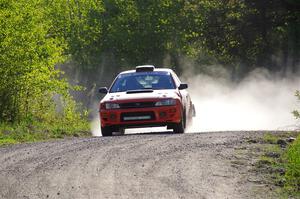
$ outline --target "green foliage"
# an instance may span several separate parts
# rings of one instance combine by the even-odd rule
[[[56,21],[57,20],[48,16],[49,8],[45,6],[48,1],[22,0],[18,1],[2,0],[0,3],[0,72],[1,76],[0,81],[0,121],[4,126],[13,126],[13,132],[8,135],[1,134],[1,142],[16,142],[30,140],[39,140],[45,137],[39,129],[47,130],[48,125],[52,133],[55,131],[59,132],[64,131],[69,133],[71,129],[77,129],[79,125],[86,123],[85,118],[78,112],[76,103],[68,93],[72,88],[62,76],[62,72],[57,69],[57,65],[64,62],[66,58],[64,53],[67,46],[65,41],[61,35],[52,31]],[[35,129],[32,133],[31,129]],[[34,131],[38,131],[37,135]]]
[[[161,65],[168,56],[171,64],[180,69],[178,58],[182,55],[191,57],[202,62],[203,57],[210,57],[211,61],[224,63],[228,65],[243,64],[247,65],[245,73],[257,65],[268,65],[271,70],[287,65],[272,61],[272,56],[278,54],[284,54],[283,60],[290,59],[295,60],[295,66],[299,52],[299,36],[300,14],[295,7],[300,6],[296,1],[283,1],[279,0],[269,1],[230,1],[208,0],[193,1],[175,0],[146,1],[134,0],[119,0],[95,1],[91,0],[79,1],[72,0],[67,2],[60,0],[56,0],[47,3],[50,15],[54,20],[55,24],[51,31],[64,38],[68,45],[67,51],[82,68],[97,68],[106,55],[110,55],[118,69],[128,65],[135,65],[143,63],[152,63]],[[107,69],[112,67],[110,63]]]
[[[73,122],[69,120],[63,119],[65,120],[58,120],[53,123],[42,122],[36,121],[24,121],[20,123],[16,124],[6,123],[2,123],[0,126],[0,145],[14,144],[18,143],[29,142],[41,141],[45,140],[62,138],[67,137],[71,137],[88,136],[90,135],[89,130],[89,123],[85,120],[81,119]]]
[[[269,133],[264,135],[263,140],[264,143],[263,148],[264,154],[257,163],[257,167],[264,173],[266,172],[270,174],[270,175],[267,174],[265,175],[276,187],[279,198],[298,198],[300,195],[300,136],[299,132],[292,131],[294,132],[284,132],[273,134]],[[282,147],[281,145],[277,144],[277,140],[287,140],[291,137],[296,137],[295,141],[291,143],[287,143],[287,147]]]
[[[1,96],[0,103],[0,117],[1,121],[10,121],[12,122],[19,121],[31,115],[34,117],[36,112],[47,112],[49,107],[43,105],[56,93],[66,95],[68,86],[64,80],[59,79],[61,72],[55,69],[55,64],[63,61],[62,52],[62,48],[58,40],[48,35],[48,28],[51,23],[43,13],[43,9],[38,1],[2,1],[1,5],[0,30],[1,39],[0,42],[0,72],[1,76],[0,83],[0,92]]]
[[[263,138],[264,142],[271,144],[276,144],[278,139],[278,136],[276,136],[270,133],[265,133]]]
[[[102,31],[103,27],[102,22],[99,18],[99,16],[104,10],[102,1],[86,0],[81,1],[73,0],[68,1],[60,0],[56,0],[52,1],[44,1],[44,6],[47,10],[46,11],[47,15],[52,19],[52,25],[50,28],[50,33],[56,36],[65,41],[67,45],[65,49],[65,54],[71,55],[74,60],[77,61],[79,67],[83,67],[86,68],[100,64],[99,63],[99,56],[102,52],[103,44]]]
[[[284,158],[287,162],[286,167],[286,172],[285,177],[287,182],[286,183],[286,189],[290,192],[296,194],[297,192],[300,197],[300,136],[298,136],[296,140],[290,145],[287,151],[284,156]]]

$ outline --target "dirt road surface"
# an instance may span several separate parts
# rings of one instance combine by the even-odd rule
[[[261,181],[255,172],[251,172],[253,165],[257,158],[249,140],[262,136],[260,132],[214,132],[210,133],[177,134],[167,133],[142,134],[108,137],[82,138],[0,147],[0,198],[28,198],[32,199],[43,198],[155,198],[194,198],[201,199],[272,198],[271,195],[266,194],[270,188]]]

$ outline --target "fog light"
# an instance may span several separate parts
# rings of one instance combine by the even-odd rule
[[[163,118],[167,116],[166,112],[159,112],[160,119],[161,118]]]
[[[108,114],[106,113],[102,113],[101,115],[103,119],[107,119],[108,118]]]
[[[115,116],[117,115],[113,113],[111,114],[110,115],[110,120],[112,121],[116,121],[117,116]]]

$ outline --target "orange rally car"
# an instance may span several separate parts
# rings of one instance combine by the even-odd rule
[[[173,70],[165,68],[156,68],[151,65],[146,65],[142,66],[137,66],[135,70],[131,70],[122,72],[116,77],[109,89],[103,87],[99,89],[100,93],[106,94],[100,103],[100,107],[99,111],[100,117],[102,136],[112,136],[113,131],[123,133],[125,128],[151,127],[165,126],[169,129],[173,129],[173,133],[184,133],[186,127],[195,115],[195,108],[187,91],[188,85],[181,82]]]

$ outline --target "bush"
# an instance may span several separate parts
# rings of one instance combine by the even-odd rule
[[[287,162],[286,167],[286,175],[285,173],[286,181],[286,186],[285,186],[288,191],[292,193],[299,194],[300,190],[300,134],[295,141],[289,147],[284,156],[284,158],[286,161]]]
[[[64,62],[67,58],[65,54],[66,42],[52,30],[55,18],[48,17],[48,7],[44,5],[45,1],[25,0],[14,1],[8,0],[3,0],[0,4],[0,72],[1,76],[0,81],[0,144],[40,140],[78,134],[78,131],[88,131],[88,125],[85,114],[80,113],[75,102],[69,94],[69,91],[73,89],[63,77],[61,71],[57,69],[57,65]]]
[[[88,136],[90,135],[89,128],[89,124],[87,120],[85,115],[82,115],[78,113],[73,113],[71,119],[63,116],[59,116],[54,120],[49,120],[39,121],[35,120],[33,121],[29,120],[18,123],[4,123],[0,124],[0,145],[13,144],[27,142],[32,142],[53,139],[68,137]]]

